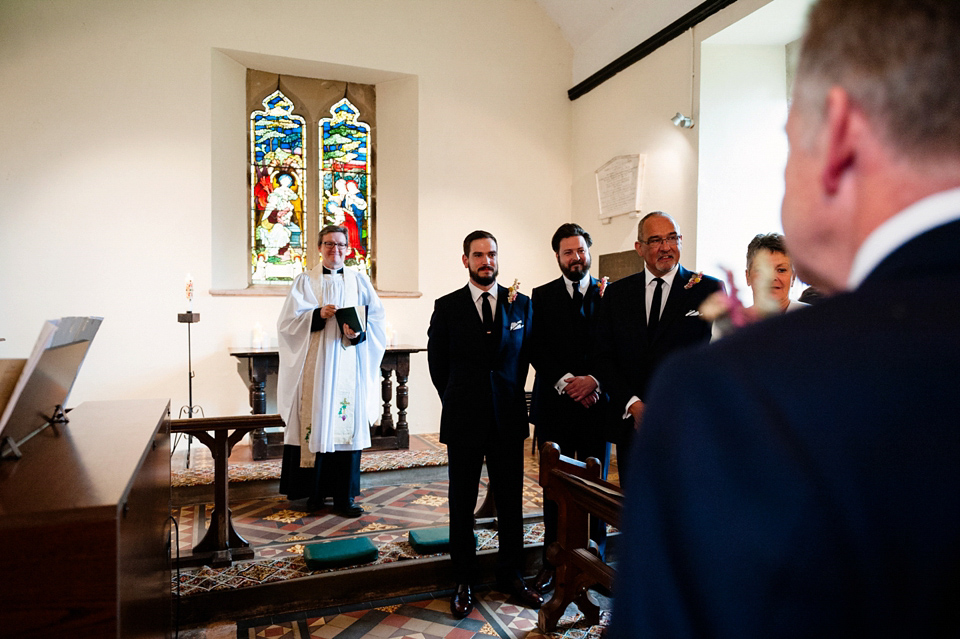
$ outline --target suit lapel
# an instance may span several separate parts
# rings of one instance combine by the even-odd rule
[[[592,276],[590,276],[587,288],[584,292],[584,301],[583,312],[586,317],[591,317],[593,314],[595,306],[599,297],[598,290],[597,279]]]
[[[499,322],[499,331],[497,331],[497,326],[494,327],[495,332],[499,337],[497,349],[498,353],[501,352],[506,342],[510,328],[510,320],[512,308],[512,304],[508,304],[508,289],[498,284],[496,322]]]
[[[635,313],[639,327],[637,333],[642,344],[648,343],[647,320],[647,297],[648,293],[646,283],[646,272],[643,270],[638,273],[637,285],[639,288],[639,294],[633,297],[638,301],[639,307]]]

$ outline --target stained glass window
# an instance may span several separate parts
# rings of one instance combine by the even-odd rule
[[[262,101],[263,110],[254,110],[250,117],[250,143],[251,243],[250,254],[253,284],[286,284],[305,269],[307,256],[304,218],[305,182],[305,141],[306,123],[303,117],[293,114],[294,104],[278,89]]]
[[[343,225],[348,229],[350,249],[344,263],[370,274],[371,264],[371,228],[369,148],[371,127],[360,119],[360,112],[347,98],[343,98],[330,108],[331,117],[319,119],[320,158],[321,210],[324,225],[331,224]]]

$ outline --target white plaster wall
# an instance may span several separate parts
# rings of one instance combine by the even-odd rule
[[[752,292],[747,288],[744,274],[746,247],[757,233],[782,232],[780,210],[784,187],[783,174],[787,152],[787,142],[784,130],[787,112],[785,50],[783,46],[704,44],[702,48],[702,78],[700,98],[699,177],[699,236],[697,260],[701,267],[715,273],[722,266],[733,271],[744,304],[752,304]]]
[[[185,309],[184,275],[193,274],[201,322],[193,326],[194,399],[209,416],[247,413],[247,395],[227,348],[247,344],[252,326],[259,321],[275,342],[274,322],[283,298],[211,297],[213,251],[223,251],[222,239],[211,232],[211,207],[237,196],[212,192],[220,174],[234,170],[225,158],[236,149],[220,146],[221,120],[211,121],[212,96],[240,70],[214,53],[220,49],[374,69],[417,77],[418,135],[411,151],[418,158],[416,247],[399,268],[416,269],[421,298],[384,301],[400,341],[424,346],[433,300],[467,281],[460,260],[462,236],[476,228],[488,229],[500,238],[501,282],[520,278],[523,291],[554,276],[556,268],[547,243],[552,230],[571,216],[571,106],[565,95],[571,76],[572,50],[533,0],[485,0],[481,2],[356,0],[348,5],[330,0],[294,0],[270,5],[250,0],[185,1],[57,0],[34,2],[2,0],[0,4],[0,140],[0,226],[4,242],[0,257],[0,338],[0,357],[26,357],[44,319],[68,315],[102,315],[105,319],[69,402],[119,398],[170,397],[175,415],[187,401],[186,329],[175,320]],[[428,378],[425,353],[414,357],[410,386],[411,426],[414,431],[437,431],[440,404]],[[346,10],[368,17],[356,51],[345,51],[329,25]],[[266,9],[285,11],[286,20],[267,17]]]
[[[658,209],[670,213],[678,222],[684,239],[681,261],[686,267],[718,275],[715,264],[701,258],[699,248],[702,242],[710,242],[704,227],[715,213],[703,210],[704,200],[698,193],[698,181],[704,177],[699,165],[702,158],[701,137],[714,126],[708,119],[701,121],[700,85],[706,72],[700,69],[702,42],[767,4],[770,0],[739,0],[657,50],[575,101],[573,112],[573,219],[589,230],[594,238],[594,260],[602,253],[631,250],[636,239],[637,217],[614,217],[609,225],[601,225],[597,217],[599,210],[594,171],[611,158],[623,154],[638,153],[647,155],[642,201],[643,214]],[[669,120],[678,111],[694,118],[696,125],[693,129],[678,129]],[[625,18],[610,34],[611,39],[619,39],[632,28]],[[577,50],[576,66],[586,55]],[[782,186],[782,170],[778,180]]]
[[[669,120],[678,110],[690,115],[693,96],[691,79],[693,55],[692,32],[688,32],[574,102],[574,147],[573,220],[588,229],[594,239],[593,253],[595,262],[600,254],[633,249],[638,221],[637,217],[619,216],[604,225],[598,220],[599,206],[594,172],[614,156],[637,153],[646,155],[641,215],[654,210],[663,210],[676,218],[684,238],[681,262],[688,267],[693,267],[696,253],[696,129],[678,129]]]

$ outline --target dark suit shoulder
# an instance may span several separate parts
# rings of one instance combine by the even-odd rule
[[[536,295],[537,296],[557,291],[559,289],[565,289],[562,278],[560,277],[533,288],[531,292],[531,297]]]
[[[534,288],[531,292],[531,298],[536,299],[538,304],[546,302],[552,304],[564,298],[569,298],[565,284],[561,277]]]
[[[604,293],[605,300],[612,294],[615,299],[619,296],[634,294],[636,290],[641,290],[645,287],[644,271],[639,272],[609,283]]]
[[[465,295],[468,299],[470,296],[468,287],[464,286],[440,297],[436,299],[435,304],[437,306],[445,306],[457,300],[462,300]]]

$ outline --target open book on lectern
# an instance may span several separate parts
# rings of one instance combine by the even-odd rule
[[[45,322],[29,358],[0,360],[0,449],[3,457],[20,455],[19,447],[50,423],[65,422],[64,407],[90,345],[102,322],[101,317],[65,317]]]

